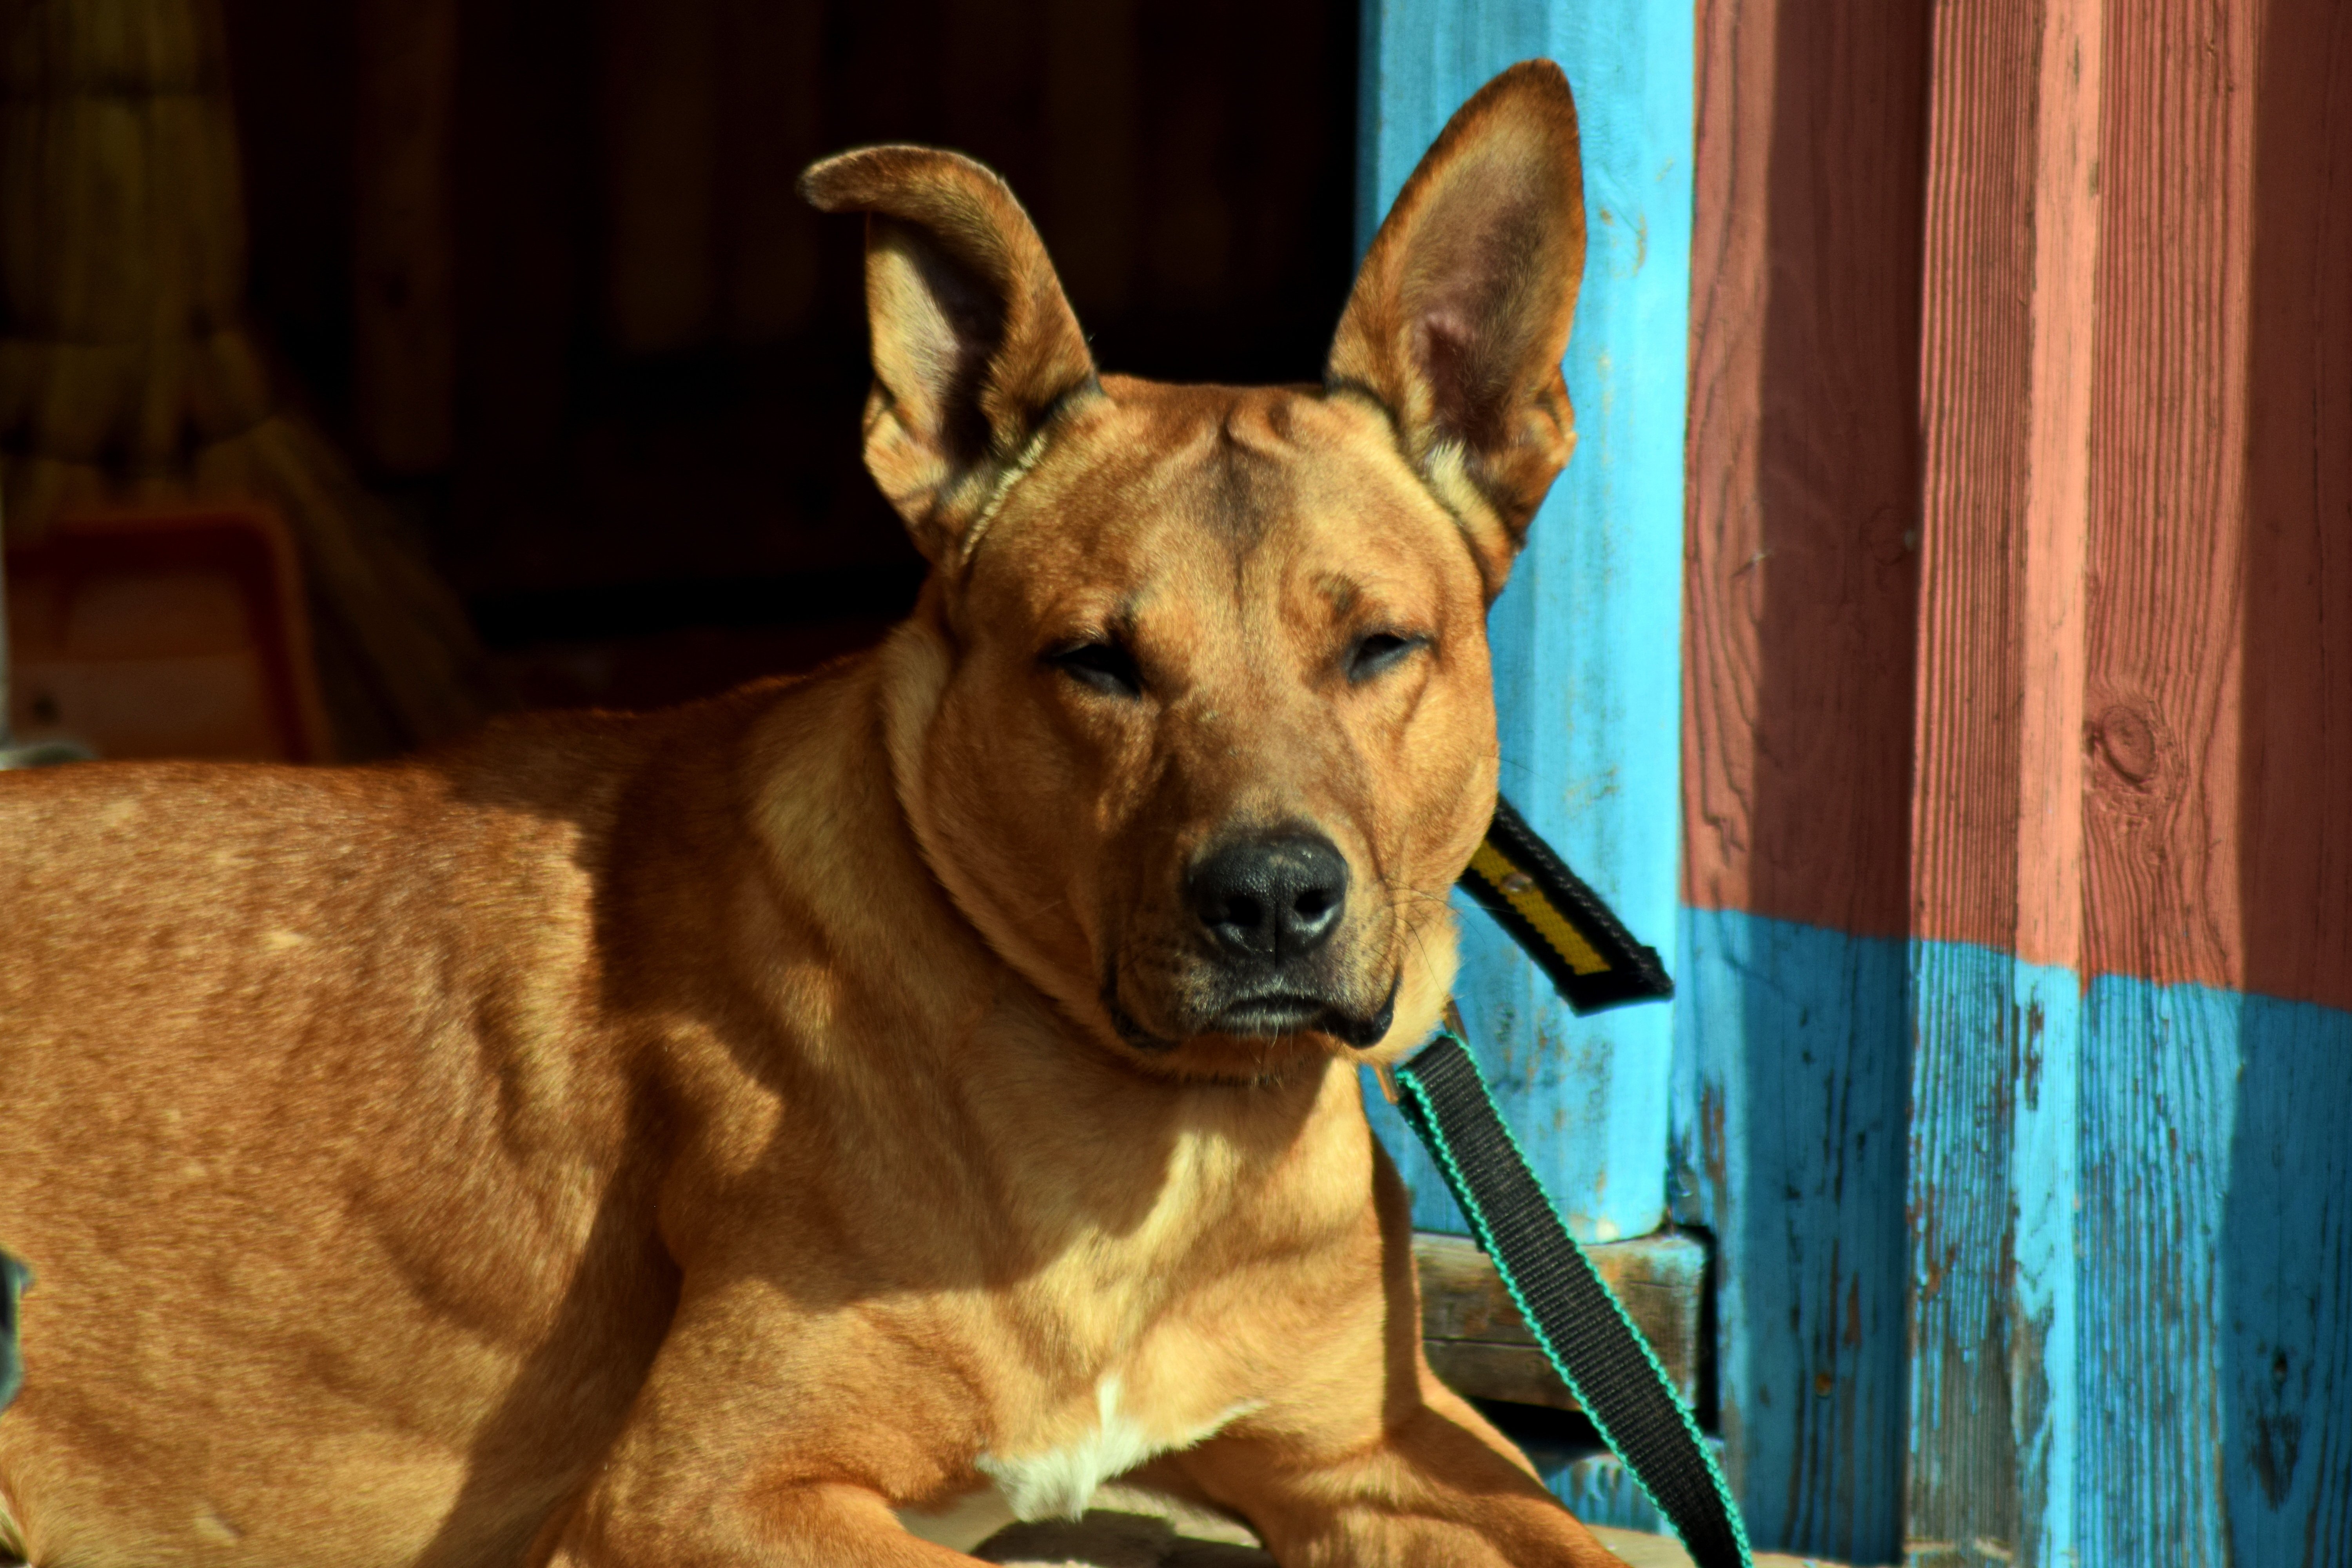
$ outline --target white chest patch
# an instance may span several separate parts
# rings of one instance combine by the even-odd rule
[[[984,1452],[974,1463],[994,1484],[992,1491],[974,1494],[935,1514],[899,1510],[900,1520],[914,1534],[966,1551],[1007,1521],[1080,1517],[1100,1486],[1160,1455],[1205,1440],[1233,1420],[1256,1408],[1255,1404],[1235,1405],[1197,1429],[1172,1434],[1153,1433],[1120,1406],[1122,1385],[1118,1373],[1106,1375],[1097,1387],[1097,1423],[1073,1442],[1042,1453],[1010,1458]]]
[[[982,1454],[975,1465],[994,1482],[1015,1517],[1023,1521],[1079,1517],[1101,1483],[1141,1464],[1161,1451],[1199,1440],[1197,1436],[1173,1441],[1157,1440],[1119,1407],[1122,1383],[1117,1373],[1105,1376],[1097,1388],[1097,1423],[1095,1429],[1063,1447],[1017,1458]]]

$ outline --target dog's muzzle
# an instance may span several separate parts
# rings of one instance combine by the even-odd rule
[[[1333,996],[1331,941],[1344,923],[1350,876],[1348,859],[1327,837],[1310,828],[1288,827],[1226,838],[1200,856],[1186,879],[1185,898],[1232,994],[1210,1019],[1214,1031],[1244,1037],[1271,1037],[1319,1030],[1361,1049],[1383,1038],[1393,1017],[1395,982],[1380,1007],[1368,1013],[1352,1009]]]

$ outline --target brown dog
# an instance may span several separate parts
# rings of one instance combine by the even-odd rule
[[[866,460],[935,566],[916,614],[874,655],[666,714],[538,717],[421,761],[364,769],[96,765],[0,780],[0,1239],[40,1271],[24,1314],[28,1383],[0,1425],[0,1514],[34,1564],[948,1564],[994,1520],[1077,1511],[1100,1480],[1132,1470],[1246,1516],[1284,1564],[1560,1565],[1613,1562],[1422,1362],[1403,1193],[1367,1132],[1355,1068],[1416,1047],[1438,1018],[1454,963],[1446,894],[1488,821],[1497,767],[1483,616],[1573,437],[1559,367],[1584,247],[1574,109],[1558,68],[1531,62],[1499,77],[1458,114],[1404,190],[1363,266],[1320,387],[1250,390],[1099,378],[1033,227],[996,178],[951,153],[880,147],[817,165],[804,189],[824,209],[866,212],[874,363]]]

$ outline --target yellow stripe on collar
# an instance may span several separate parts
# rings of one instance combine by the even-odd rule
[[[1612,965],[1578,928],[1544,894],[1538,884],[1486,839],[1482,841],[1471,859],[1469,870],[1487,883],[1549,944],[1579,976],[1608,973]]]

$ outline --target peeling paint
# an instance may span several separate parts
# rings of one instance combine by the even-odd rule
[[[1685,1219],[1710,1227],[1717,1245],[1718,1395],[1731,1475],[1754,1540],[1859,1563],[1891,1562],[1900,1550],[1904,1455],[1906,1227],[1904,1174],[1906,946],[1728,911],[1685,910],[1678,964],[1678,1144],[1705,1173]]]

